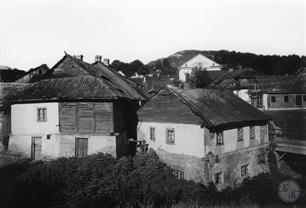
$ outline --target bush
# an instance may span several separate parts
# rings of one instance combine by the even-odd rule
[[[216,207],[234,207],[261,206],[267,204],[281,204],[276,193],[278,182],[269,174],[262,174],[252,179],[246,179],[243,183],[241,187],[235,190],[227,189],[219,193],[213,183],[206,186],[191,181],[187,181],[175,178],[172,174],[171,169],[159,160],[155,152],[150,151],[147,153],[138,153],[133,157],[124,157],[118,160],[114,159],[110,155],[100,154],[92,155],[85,158],[61,158],[49,162],[27,163],[21,166],[15,164],[7,168],[0,169],[0,187],[6,187],[5,192],[1,201],[1,207],[65,207],[69,208],[84,207],[92,208],[97,207]],[[20,173],[10,177],[10,182],[5,184],[1,177],[16,171]]]

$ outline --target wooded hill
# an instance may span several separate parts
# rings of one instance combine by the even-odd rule
[[[222,65],[224,69],[232,68],[235,69],[242,67],[243,68],[252,68],[260,72],[267,74],[280,75],[289,74],[293,74],[297,72],[302,66],[306,67],[306,56],[290,55],[286,56],[272,55],[258,55],[250,53],[244,53],[224,50],[214,51],[188,50],[184,50],[175,53],[165,58],[161,58],[157,60],[149,62],[145,67],[152,71],[159,69],[165,74],[170,74],[182,64],[190,59],[196,55],[200,53],[209,58]]]

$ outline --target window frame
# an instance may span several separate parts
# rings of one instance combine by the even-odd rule
[[[218,185],[223,183],[223,172],[221,171],[219,172],[214,174],[214,181],[215,185]]]
[[[216,144],[217,146],[221,146],[224,145],[224,136],[223,131],[219,132],[216,132]]]
[[[237,128],[237,141],[240,142],[244,140],[243,136],[244,138],[243,131],[243,127],[239,128]]]
[[[248,168],[249,164],[244,164],[246,165],[242,165],[241,168],[241,177],[247,176],[249,173]]]
[[[250,140],[255,140],[256,138],[255,130],[255,126],[250,126],[249,129]]]
[[[179,179],[184,179],[185,178],[184,175],[185,177],[184,171],[180,170],[181,169],[171,168],[172,173],[174,176],[175,177]]]
[[[166,128],[166,144],[171,145],[175,145],[175,129],[173,128]],[[171,140],[169,137],[170,134],[168,133],[171,131],[173,131],[173,137]]]
[[[36,114],[37,118],[37,122],[46,122],[47,120],[47,108],[45,107],[38,107],[37,110],[37,116]],[[42,117],[40,116],[41,114],[42,112]]]
[[[149,130],[150,135],[150,139],[151,141],[155,141],[156,139],[156,128],[154,127],[150,127]]]

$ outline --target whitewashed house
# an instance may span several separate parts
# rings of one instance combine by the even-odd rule
[[[269,145],[267,124],[269,117],[231,93],[208,89],[200,89],[180,90],[168,87],[161,90],[158,94],[153,97],[137,112],[139,121],[137,131],[138,140],[142,139],[149,143],[149,148],[153,148],[162,160],[172,167],[176,176],[190,180],[206,184],[212,181],[221,189],[228,186],[233,187],[241,183],[244,178],[250,176],[254,176],[262,172],[269,171],[266,162],[267,153],[266,149]]]
[[[139,106],[140,101],[144,101],[146,98],[132,87],[124,80],[119,80],[121,76],[105,68],[97,67],[89,64],[67,54],[39,81],[25,87],[20,93],[11,99],[11,134],[9,142],[9,150],[34,159],[55,158],[63,156],[70,156],[83,157],[87,155],[99,152],[108,153],[116,157],[120,157],[127,154],[127,138],[136,137],[136,126],[137,124],[136,111]]]
[[[179,66],[179,80],[183,82],[186,82],[186,78],[191,75],[191,74],[193,70],[210,71],[220,71],[222,66],[212,60],[201,54],[199,54],[197,55],[185,62]]]

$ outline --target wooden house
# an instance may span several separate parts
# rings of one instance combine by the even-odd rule
[[[24,74],[21,76],[16,80],[13,82],[20,83],[31,83],[39,80],[49,69],[49,67],[45,64],[43,64],[35,68],[33,68],[29,70]]]
[[[40,81],[33,83],[27,87],[15,97],[11,98],[12,120],[12,127],[11,136],[9,142],[9,149],[14,152],[18,152],[24,156],[36,159],[53,158],[64,156],[73,156],[82,157],[93,153],[102,152],[111,154],[116,157],[124,156],[127,152],[127,142],[128,138],[135,138],[137,121],[136,112],[142,102],[146,100],[144,96],[129,85],[104,69],[94,66],[67,54],[51,69],[44,75]]]
[[[149,148],[153,148],[162,160],[170,166],[177,177],[195,181],[205,184],[213,182],[221,189],[228,186],[233,187],[241,183],[244,178],[250,176],[254,176],[262,172],[269,171],[266,162],[266,149],[268,145],[268,133],[267,124],[270,118],[263,113],[242,100],[230,92],[223,92],[211,89],[198,89],[180,90],[176,88],[166,87],[160,91],[153,97],[137,112],[139,121],[137,130],[138,140],[142,139],[149,143]]]

